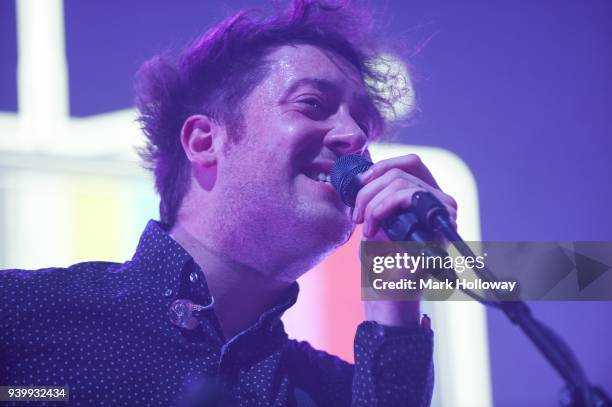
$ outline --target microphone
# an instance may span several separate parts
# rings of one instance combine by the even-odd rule
[[[394,241],[403,241],[432,242],[436,240],[435,232],[441,232],[451,240],[448,235],[449,230],[455,233],[450,220],[450,215],[444,206],[432,193],[425,191],[418,191],[413,196],[411,209],[399,211],[381,222],[381,226],[389,238]],[[348,154],[338,158],[332,168],[330,176],[331,182],[345,204],[350,207],[354,207],[357,194],[363,186],[359,180],[359,175],[367,170],[373,163],[363,156],[356,154]]]
[[[441,202],[430,192],[418,191],[413,196],[411,201],[412,205],[409,209],[400,210],[385,219],[381,222],[381,226],[391,241],[413,241],[420,252],[427,256],[444,258],[448,255],[441,242],[437,241],[436,232],[441,231],[446,235],[443,228],[447,227],[455,233],[451,225],[449,213]],[[357,194],[363,186],[359,179],[359,175],[367,170],[373,163],[363,156],[354,154],[340,156],[335,162],[330,173],[330,181],[346,205],[350,207],[354,207]],[[453,281],[458,277],[452,268],[443,266],[440,268],[436,267],[430,275],[441,281]]]

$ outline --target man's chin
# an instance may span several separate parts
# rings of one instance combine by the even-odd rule
[[[336,248],[346,243],[350,238],[355,230],[355,224],[346,217],[344,219],[341,217],[337,217],[332,219],[322,220],[313,230],[313,239],[315,239],[322,244],[332,249]]]
[[[355,229],[355,224],[352,222],[349,208],[342,204],[338,205],[334,202],[322,200],[318,202],[310,202],[306,206],[296,205],[294,215],[296,231],[299,230],[300,237],[299,238],[307,247],[319,247],[323,251],[335,248],[342,245],[348,241]]]

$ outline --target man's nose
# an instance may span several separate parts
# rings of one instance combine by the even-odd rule
[[[340,155],[355,153],[360,154],[366,146],[367,142],[367,135],[364,130],[359,125],[350,115],[345,115],[342,117],[338,117],[337,122],[335,127],[327,133],[324,140],[324,144],[331,150]]]

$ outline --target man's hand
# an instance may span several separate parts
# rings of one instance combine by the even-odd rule
[[[353,216],[353,221],[357,223],[363,223],[363,240],[390,241],[380,226],[381,222],[387,217],[400,210],[410,208],[413,194],[419,191],[427,191],[432,193],[444,204],[450,215],[451,221],[456,230],[457,203],[453,198],[440,190],[438,185],[428,168],[424,165],[417,155],[411,154],[381,161],[372,165],[369,170],[361,175],[361,181],[364,185],[357,195]],[[381,324],[391,326],[414,327],[419,326],[420,312],[418,297],[413,301],[365,301],[365,307],[366,319],[375,321]]]
[[[372,165],[369,170],[362,174],[360,179],[364,185],[357,195],[353,215],[353,221],[357,223],[363,223],[363,235],[369,240],[389,240],[380,227],[382,220],[399,210],[406,209],[410,207],[413,194],[419,191],[427,191],[432,193],[444,204],[450,215],[451,221],[456,228],[457,204],[453,198],[440,190],[438,185],[428,168],[424,165],[418,156],[414,154],[410,154],[381,161]]]

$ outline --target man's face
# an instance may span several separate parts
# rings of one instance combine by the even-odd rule
[[[345,153],[364,153],[368,140],[368,127],[373,116],[373,107],[356,69],[340,56],[309,45],[280,47],[268,56],[270,72],[245,100],[243,106],[244,125],[242,139],[226,148],[219,164],[217,180],[225,215],[223,221],[234,226],[249,239],[260,239],[259,243],[266,242],[267,255],[288,256],[304,259],[305,264],[314,263],[331,250],[347,241],[354,229],[349,210],[342,202],[330,183],[318,181],[327,177],[336,158]]]

